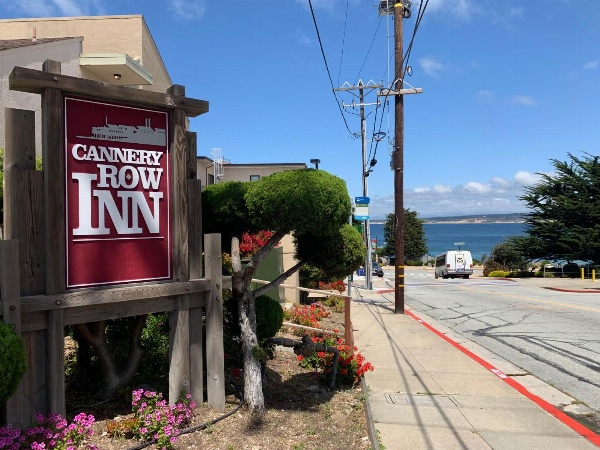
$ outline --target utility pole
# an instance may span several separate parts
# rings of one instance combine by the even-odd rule
[[[404,314],[405,298],[404,225],[404,203],[403,198],[404,192],[403,185],[404,165],[403,161],[404,151],[404,107],[403,98],[404,94],[410,94],[423,93],[421,88],[404,89],[404,73],[403,36],[403,19],[410,17],[411,0],[397,0],[393,2],[389,0],[380,0],[379,10],[380,14],[393,15],[394,21],[395,47],[395,77],[394,81],[395,89],[387,89],[380,91],[380,96],[395,96],[395,124],[394,147],[392,154],[392,169],[394,173],[395,245],[395,299],[394,312]]]
[[[360,117],[361,123],[361,137],[362,159],[362,175],[363,197],[368,197],[368,190],[366,172],[367,165],[366,144],[366,123],[364,107],[364,86],[362,80],[359,80],[358,86],[359,90]],[[370,222],[367,218],[363,223],[364,229],[363,229],[367,252],[365,260],[365,274],[366,288],[370,290],[372,289],[372,270],[371,255],[372,253],[370,237]]]
[[[404,144],[404,110],[403,95],[395,95],[395,131],[393,159],[394,175],[395,217],[395,303],[394,312],[404,314],[405,295],[404,228],[403,176],[404,166],[403,160]],[[404,70],[403,63],[403,18],[405,6],[399,2],[394,4],[395,57],[395,74],[396,90],[400,91],[403,87]]]
[[[364,106],[379,105],[379,101],[375,103],[366,104],[364,101],[364,88],[376,89],[384,86],[369,81],[366,86],[360,79],[356,86],[351,86],[346,82],[342,87],[333,89],[336,91],[346,91],[359,90],[359,102],[357,105],[354,101],[348,105],[342,102],[342,107],[359,107],[361,124],[362,171],[362,179],[363,197],[368,197],[367,174],[367,161],[366,146],[367,142],[366,133],[366,120]],[[365,266],[364,264],[366,288],[372,290],[372,246],[370,236],[370,221],[367,219],[363,221],[363,236],[365,240],[366,249]]]

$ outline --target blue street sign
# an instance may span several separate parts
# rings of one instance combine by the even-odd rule
[[[370,202],[370,198],[368,197],[355,197],[355,203],[358,204],[369,204]]]

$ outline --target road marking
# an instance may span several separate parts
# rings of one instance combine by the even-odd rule
[[[410,311],[405,310],[405,314],[416,320],[429,330],[472,359],[529,399],[537,405],[588,440],[598,446],[600,446],[600,436],[578,422],[548,402],[532,393],[524,386],[505,374],[494,366],[432,326],[418,317]]]
[[[513,294],[508,294],[502,293],[479,289],[476,289],[460,285],[459,288],[466,290],[477,292],[481,292],[491,294],[518,299],[528,300],[529,301],[548,304],[555,306],[560,306],[568,308],[577,309],[587,311],[600,313],[600,309],[592,307],[577,305],[568,304],[554,301],[541,299],[537,298]]]

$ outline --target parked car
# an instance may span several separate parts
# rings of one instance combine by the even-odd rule
[[[372,262],[372,275],[375,275],[379,277],[383,277],[383,270],[379,265],[379,264],[374,262],[373,264]]]

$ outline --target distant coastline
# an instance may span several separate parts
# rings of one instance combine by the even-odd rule
[[[509,214],[494,214],[476,215],[454,216],[440,216],[424,218],[421,218],[424,224],[473,224],[496,223],[526,223],[525,216],[527,215],[523,213],[511,213]],[[382,224],[386,223],[386,220],[371,220],[370,223],[377,224],[377,223]]]

